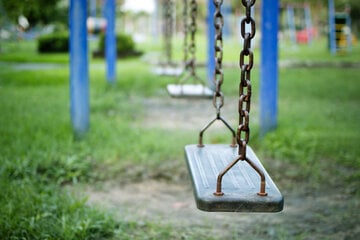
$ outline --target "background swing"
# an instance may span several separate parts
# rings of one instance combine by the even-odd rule
[[[184,46],[184,57],[183,62],[184,68],[182,73],[177,79],[176,84],[167,84],[167,90],[171,97],[188,97],[211,98],[214,92],[211,89],[207,87],[203,79],[200,78],[196,72],[196,45],[195,36],[197,28],[196,22],[198,6],[196,0],[191,0],[189,7],[188,0],[183,0],[183,12]],[[188,44],[189,33],[190,31],[190,43]],[[191,57],[192,58],[188,59],[188,54],[190,53]],[[189,8],[190,10],[190,24],[189,21]],[[188,83],[188,82],[192,80],[192,83]]]
[[[174,28],[174,11],[175,5],[174,0],[163,0],[162,17],[162,23],[163,45],[163,53],[165,61],[160,61],[158,66],[153,72],[158,75],[171,76],[179,76],[183,70],[172,60],[172,40]]]
[[[248,144],[250,132],[249,125],[249,118],[251,95],[251,88],[250,75],[253,64],[253,54],[251,48],[251,41],[255,34],[255,22],[251,15],[251,8],[255,5],[255,0],[241,0],[245,8],[246,16],[241,22],[241,34],[244,40],[243,50],[240,53],[240,64],[241,74],[239,88],[239,125],[236,133],[221,116],[220,110],[224,103],[224,96],[221,91],[221,87],[224,77],[222,67],[223,46],[222,35],[222,29],[224,22],[221,10],[222,0],[214,0],[216,10],[214,15],[215,35],[215,54],[216,66],[214,75],[214,79],[216,90],[213,96],[213,104],[216,109],[216,117],[212,120],[200,131],[198,144],[190,145],[185,146],[185,155],[194,190],[194,194],[197,206],[201,210],[219,212],[277,212],[283,209],[284,198],[273,181],[251,148]],[[222,121],[232,134],[232,141],[231,145],[219,144],[203,144],[203,133],[217,120]],[[251,32],[245,32],[246,25],[250,25]],[[245,63],[245,58],[248,58],[248,63]],[[260,184],[259,191],[256,190]]]

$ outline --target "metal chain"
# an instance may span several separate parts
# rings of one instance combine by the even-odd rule
[[[191,0],[190,4],[191,16],[191,20],[189,25],[190,35],[190,43],[188,47],[188,51],[189,51],[191,55],[191,59],[189,63],[189,67],[191,68],[191,75],[195,76],[195,62],[196,54],[195,56],[196,50],[195,34],[197,29],[196,25],[197,11],[197,4],[196,0]]]
[[[172,65],[172,44],[171,39],[172,41],[173,27],[173,0],[165,0],[164,4],[163,13],[163,24],[164,44],[164,49],[166,60],[166,64]]]
[[[246,146],[249,141],[250,130],[249,125],[249,119],[251,100],[251,81],[250,83],[251,70],[253,66],[253,53],[251,49],[251,40],[254,38],[256,29],[255,26],[255,22],[251,15],[251,8],[255,5],[256,0],[242,0],[242,3],[245,8],[245,16],[241,22],[241,35],[243,39],[243,48],[240,54],[240,58],[239,63],[241,71],[239,91],[239,101],[238,105],[239,117],[239,124],[237,132],[237,142],[239,146],[239,154],[241,160],[246,160]],[[250,32],[246,32],[246,26],[250,26]]]
[[[183,48],[184,54],[183,63],[185,64],[185,68],[189,67],[188,66],[188,62],[187,64],[188,58],[188,0],[183,0],[183,21],[184,37]]]
[[[240,53],[239,63],[241,71],[239,90],[239,101],[238,105],[239,119],[239,124],[236,136],[236,141],[238,145],[238,157],[227,166],[218,176],[216,190],[214,193],[215,196],[221,196],[225,194],[222,191],[222,177],[239,161],[246,161],[260,176],[260,190],[257,194],[260,196],[267,196],[265,189],[266,182],[265,180],[265,176],[262,170],[255,165],[250,159],[246,157],[246,150],[249,139],[250,128],[249,127],[249,119],[251,96],[251,84],[250,80],[251,70],[253,66],[253,53],[251,49],[251,41],[255,35],[255,22],[251,15],[251,9],[254,5],[256,0],[242,0],[242,4],[244,5],[246,14],[245,18],[241,22],[241,35],[244,41],[242,50]],[[217,64],[216,70],[219,75],[222,76],[221,62],[222,58],[222,44],[221,47],[216,47],[216,51],[218,51],[219,56],[216,57],[217,61],[216,66]],[[217,91],[221,93],[220,89],[222,81],[216,80],[218,82]],[[222,39],[223,38],[216,36],[216,41],[222,43]],[[250,25],[250,32],[245,31],[247,25]],[[221,16],[221,14],[215,13],[215,16]],[[223,2],[214,0],[215,3]],[[216,26],[222,24],[215,23]]]
[[[209,122],[200,132],[199,136],[199,140],[198,147],[204,147],[203,142],[203,135],[206,130],[217,120],[221,120],[225,125],[232,133],[232,140],[231,147],[236,147],[236,134],[233,128],[227,123],[225,119],[220,116],[220,110],[224,103],[224,96],[220,89],[224,79],[224,76],[222,67],[223,55],[223,44],[222,31],[224,23],[224,19],[221,11],[221,7],[224,0],[214,0],[213,2],[216,8],[214,15],[215,39],[215,66],[214,77],[213,82],[214,80],[215,89],[213,97],[213,104],[216,109],[216,118]]]
[[[215,90],[213,98],[213,104],[217,111],[217,113],[219,116],[221,107],[224,105],[224,97],[222,92],[221,91],[221,86],[223,82],[224,78],[223,69],[222,70],[223,52],[223,42],[222,31],[224,23],[224,19],[222,14],[221,12],[221,8],[223,1],[224,0],[214,0],[214,4],[216,8],[215,11],[214,16],[215,38],[215,71],[214,78]]]
[[[178,79],[178,84],[182,85],[191,78],[194,83],[199,83],[203,86],[206,85],[205,81],[198,76],[196,72],[196,40],[195,40],[197,28],[197,22],[196,22],[198,10],[198,5],[196,0],[191,0],[189,4],[189,0],[183,0],[184,6],[183,14],[184,20],[183,19],[184,28],[184,71]],[[203,89],[205,92],[205,87]],[[190,19],[189,17],[190,14]]]

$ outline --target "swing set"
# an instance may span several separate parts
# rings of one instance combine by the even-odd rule
[[[192,181],[196,203],[198,208],[205,211],[222,212],[278,212],[283,209],[284,199],[279,190],[251,148],[248,144],[250,136],[250,110],[252,89],[251,84],[251,72],[254,65],[254,56],[251,48],[252,40],[255,35],[255,20],[251,17],[252,8],[257,0],[241,0],[245,10],[245,17],[241,22],[241,35],[243,39],[243,48],[239,53],[240,75],[238,106],[239,124],[236,133],[221,115],[221,109],[224,104],[224,95],[221,90],[224,79],[222,64],[223,58],[223,40],[222,31],[224,24],[224,20],[221,10],[222,0],[213,0],[216,8],[214,16],[215,38],[215,69],[213,77],[215,88],[212,101],[216,113],[214,118],[200,131],[198,144],[194,144],[185,146],[186,161]],[[88,89],[86,27],[86,0],[78,1],[72,0],[70,6],[70,22],[74,23],[78,22],[82,25],[70,26],[71,33],[70,46],[82,46],[77,48],[71,48],[70,54],[71,112],[75,135],[80,136],[86,132],[89,124],[88,111]],[[206,130],[218,119],[231,131],[232,141],[230,145],[222,144],[203,144],[203,136]],[[112,13],[108,13],[108,17],[114,19],[114,2],[108,1],[106,7]],[[275,40],[263,42],[262,46],[277,41]],[[276,59],[269,58],[268,63],[276,62]],[[266,98],[266,104],[272,101],[271,97]],[[109,34],[113,32],[113,28],[108,27]],[[260,88],[271,90],[267,86]],[[270,71],[265,71],[269,76]],[[271,57],[277,56],[271,53]],[[77,59],[77,65],[73,64]],[[265,17],[271,14],[264,14]],[[266,35],[263,30],[263,36]],[[264,67],[274,69],[268,66]]]
[[[223,56],[223,42],[222,31],[224,24],[224,20],[221,11],[222,0],[214,0],[216,10],[214,15],[215,37],[215,56],[216,66],[214,77],[215,91],[213,95],[213,105],[216,110],[216,116],[200,131],[198,144],[189,145],[185,146],[185,155],[193,186],[197,207],[201,210],[215,212],[278,212],[283,209],[284,199],[279,190],[249,145],[250,131],[249,125],[250,121],[251,87],[251,71],[253,67],[254,58],[251,48],[252,40],[255,35],[255,21],[251,15],[251,10],[255,3],[255,0],[241,0],[245,10],[245,17],[241,22],[241,35],[244,41],[239,60],[241,73],[240,76],[238,109],[239,115],[239,125],[236,133],[224,119],[221,115],[221,108],[224,104],[224,96],[220,89],[224,79],[222,64]],[[230,131],[232,135],[232,141],[230,145],[220,144],[203,144],[203,136],[206,130],[217,120],[220,120]],[[260,190],[256,190],[258,184]],[[250,28],[250,32],[245,31]]]

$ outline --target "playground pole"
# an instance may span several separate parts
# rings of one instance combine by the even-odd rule
[[[330,50],[332,54],[336,54],[337,49],[336,48],[336,38],[335,19],[335,13],[334,0],[328,0],[328,14],[329,20],[328,18],[329,30],[329,42]]]
[[[95,18],[97,16],[96,12],[97,14],[97,0],[90,0],[89,13],[90,16]]]
[[[207,2],[208,8],[207,6],[208,11],[207,18],[207,33],[208,45],[208,49],[207,54],[208,52],[207,61],[207,68],[208,84],[212,90],[214,88],[214,84],[213,79],[215,68],[215,47],[214,49],[215,43],[215,39],[214,14],[216,9],[213,0],[208,0]]]
[[[79,138],[86,133],[89,127],[89,98],[88,67],[88,61],[87,52],[88,48],[87,41],[87,30],[86,26],[87,12],[87,0],[70,0],[69,15],[70,39],[69,38],[70,56],[70,109],[71,117],[75,138]]]
[[[278,32],[279,0],[262,0],[262,16],[261,27],[262,31],[261,46],[260,75],[260,135],[262,136],[271,130],[275,129],[277,126],[277,99],[278,91],[277,93],[278,85],[278,37],[277,39]]]
[[[116,46],[115,23],[115,11],[116,5],[115,0],[105,0],[104,13],[107,23],[105,35],[105,55],[107,66],[107,70],[106,75],[108,83],[112,84],[115,82],[116,76],[116,67],[117,53]]]

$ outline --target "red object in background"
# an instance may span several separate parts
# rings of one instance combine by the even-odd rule
[[[312,39],[315,37],[317,32],[315,28],[311,28],[307,29],[304,29],[296,33],[296,39],[297,43],[307,43]]]

